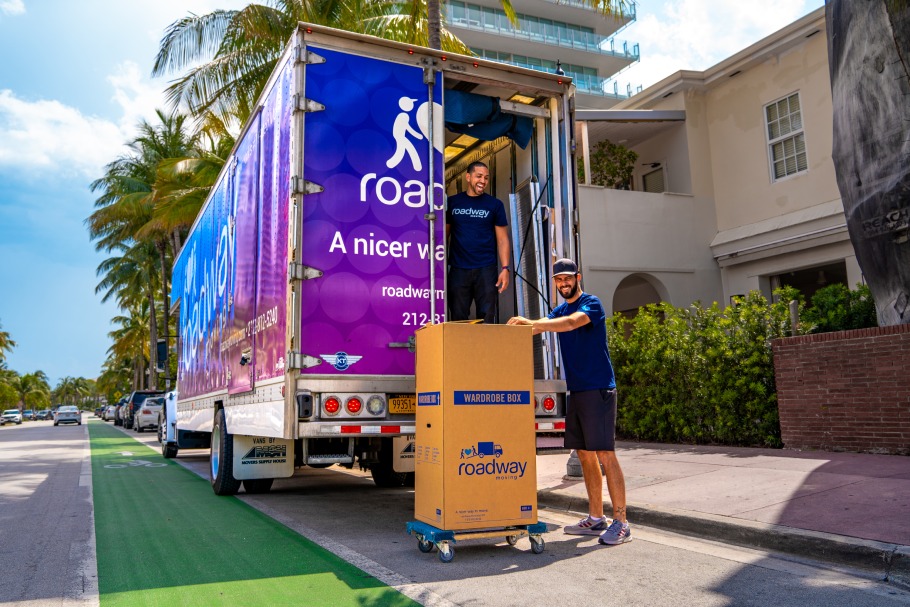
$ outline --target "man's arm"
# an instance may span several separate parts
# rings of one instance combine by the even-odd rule
[[[495,230],[497,245],[498,256],[501,268],[509,265],[509,260],[510,254],[509,247],[508,226],[494,226]],[[501,269],[497,282],[498,292],[501,293],[508,287],[510,274],[508,269]]]
[[[545,332],[565,332],[577,329],[590,323],[590,319],[588,315],[580,311],[576,311],[572,315],[556,318],[543,318],[536,320],[532,320],[518,316],[510,318],[507,324],[512,325],[519,325],[532,326],[534,335]]]

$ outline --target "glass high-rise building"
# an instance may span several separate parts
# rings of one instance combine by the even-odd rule
[[[616,35],[636,19],[634,2],[622,17],[605,16],[578,0],[513,0],[512,5],[518,17],[518,27],[513,26],[504,13],[498,0],[446,0],[445,5],[447,27],[479,56],[520,66],[555,73],[558,62],[563,71],[572,78],[577,87],[577,105],[581,108],[608,108],[633,94],[631,86],[620,87],[612,77],[639,60],[639,45],[617,39]]]

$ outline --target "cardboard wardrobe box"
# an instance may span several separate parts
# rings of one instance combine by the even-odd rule
[[[417,398],[415,464],[415,519],[445,530],[468,530],[537,524],[536,440],[533,385],[532,328],[524,326],[443,323],[422,328],[416,334],[416,376]]]

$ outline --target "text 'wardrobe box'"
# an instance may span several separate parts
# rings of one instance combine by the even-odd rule
[[[533,384],[532,327],[454,323],[444,323],[425,327],[416,333],[416,377],[417,397],[415,471],[415,518],[444,530],[465,530],[533,524],[537,521],[536,441]]]

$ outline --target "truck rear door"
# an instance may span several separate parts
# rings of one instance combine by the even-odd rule
[[[415,330],[428,322],[444,322],[444,209],[441,77],[437,78],[431,95],[422,68],[310,44],[306,49],[325,61],[307,61],[304,88],[307,101],[323,105],[323,110],[312,104],[305,115],[303,177],[310,192],[303,198],[301,264],[323,273],[320,277],[301,282],[300,351],[313,364],[302,371],[308,374],[413,375],[415,355],[406,347]],[[431,102],[438,135],[431,148],[429,121]],[[433,153],[433,204],[430,208],[430,158]],[[427,215],[436,213],[433,246]],[[431,293],[430,266],[435,264],[435,287]],[[435,298],[435,310],[431,311],[431,298]]]

